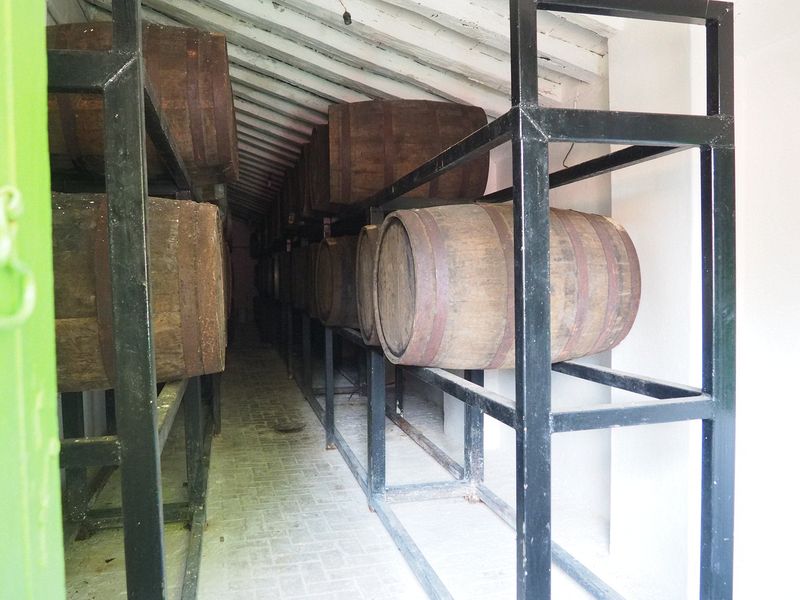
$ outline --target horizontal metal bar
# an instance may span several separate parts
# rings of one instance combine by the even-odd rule
[[[585,365],[573,362],[566,361],[553,364],[551,369],[560,373],[649,397],[660,399],[683,398],[704,394],[701,389],[692,387],[634,375],[605,367]]]
[[[509,140],[511,136],[511,128],[517,109],[513,107],[509,112],[501,116],[426,162],[388,187],[374,195],[356,208],[362,210],[369,207],[377,207],[402,196],[467,161]]]
[[[622,596],[576,559],[555,542],[551,542],[551,554],[553,562],[575,581],[596,598],[611,600],[622,600]],[[482,483],[478,483],[478,498],[505,523],[513,530],[516,530],[516,515],[514,509]]]
[[[362,338],[360,332],[354,329],[350,328],[334,328],[333,331],[341,337],[351,343],[359,347],[363,348],[367,348],[367,347]]]
[[[726,115],[702,116],[554,108],[534,106],[520,108],[541,135],[543,141],[586,142],[670,146],[710,146],[716,148],[733,147],[733,118]]]
[[[474,491],[472,487],[469,483],[461,481],[444,481],[438,482],[410,484],[395,486],[387,486],[385,494],[385,501],[391,503],[397,503],[436,500],[440,499],[463,498],[471,495]]]
[[[334,428],[334,438],[335,444],[348,467],[354,476],[364,493],[368,495],[367,477],[366,470],[353,452],[351,448],[339,431],[338,429]]]
[[[122,513],[122,509],[118,507],[110,507],[112,508],[94,509],[88,511],[85,523],[90,529],[104,529],[123,528]],[[187,502],[177,502],[175,503],[165,503],[163,507],[164,523],[188,522],[191,517],[192,512]]]
[[[686,149],[686,147],[678,146],[638,146],[633,146],[551,173],[549,177],[550,187],[552,189],[601,175],[609,173],[618,169],[643,163],[653,159],[669,155]]]
[[[171,131],[167,120],[163,114],[160,107],[154,101],[155,95],[149,78],[145,72],[144,93],[144,103],[145,123],[148,136],[158,150],[159,154],[176,186],[180,190],[192,190],[192,185],[187,169]]]
[[[402,366],[403,371],[419,380],[432,385],[467,404],[477,406],[486,414],[513,428],[516,426],[516,407],[510,399],[441,369],[422,367],[414,367]]]
[[[388,505],[385,502],[375,499],[372,507],[378,516],[423,588],[429,598],[440,600],[453,600],[452,596],[445,586],[412,538]]]
[[[188,378],[183,380],[166,383],[159,394],[157,400],[157,420],[158,430],[159,452],[162,452],[169,435],[188,383]]]
[[[119,465],[121,460],[119,438],[115,435],[102,436],[83,438],[64,439],[61,443],[60,464],[61,468]]]
[[[419,445],[424,450],[456,479],[462,479],[464,472],[464,468],[420,431],[403,417],[393,412],[393,407],[387,407],[386,416],[413,441]]]
[[[701,396],[681,399],[653,400],[637,402],[599,405],[567,410],[555,411],[551,413],[551,431],[555,433],[601,429],[615,427],[622,427],[707,419],[712,418],[714,413],[714,402],[707,394]]]
[[[633,3],[629,0],[550,0],[537,2],[537,9],[545,10],[603,15],[627,18],[632,18],[693,24],[705,24],[708,19],[718,18],[731,3],[703,0],[671,0],[667,2],[660,0],[637,0]]]
[[[57,50],[47,50],[48,70],[48,91],[53,92],[74,93],[85,92],[102,93],[106,85],[131,63],[132,58],[125,54],[112,51]]]

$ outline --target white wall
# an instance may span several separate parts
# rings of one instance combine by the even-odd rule
[[[736,88],[738,308],[737,315],[737,448],[734,588],[736,599],[798,597],[796,574],[800,532],[800,492],[797,462],[800,455],[800,395],[792,379],[800,364],[800,254],[796,246],[800,229],[800,170],[797,163],[800,128],[796,113],[800,99],[800,4],[792,0],[736,0]]]

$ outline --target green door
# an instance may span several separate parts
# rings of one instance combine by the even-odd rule
[[[47,139],[47,81],[45,35],[45,0],[0,0],[0,179],[0,541],[0,598],[19,600],[51,600],[65,597],[58,452],[59,448],[56,393],[50,191]]]

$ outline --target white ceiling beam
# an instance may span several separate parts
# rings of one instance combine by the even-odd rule
[[[235,44],[228,43],[228,54],[230,62],[238,64],[260,73],[282,80],[332,102],[337,103],[349,103],[370,100],[370,96],[322,78],[283,62]]]
[[[510,52],[510,39],[509,8],[507,0],[462,0],[458,2],[451,0],[382,0],[386,3],[412,11],[454,31],[460,32],[485,44],[506,52]],[[547,61],[549,69],[586,82],[594,82],[605,73],[604,56],[573,44],[550,33],[553,23],[559,19],[540,11],[538,27],[539,31],[538,48],[540,59]]]
[[[614,36],[624,29],[624,20],[619,18],[600,15],[593,15],[552,11],[552,14],[577,25],[607,39]]]
[[[328,106],[326,105],[324,111],[311,110],[301,101],[289,100],[282,97],[270,86],[275,80],[235,65],[230,65],[229,71],[233,88],[239,95],[251,91],[256,93],[263,103],[268,103],[272,109],[287,116],[292,117],[313,125],[321,125],[328,122]]]
[[[256,51],[232,42],[233,36],[227,35],[227,49],[230,62],[235,63],[260,73],[274,77],[301,88],[309,92],[337,103],[346,103],[370,100],[371,96],[311,73],[304,69],[266,55],[261,47]],[[99,18],[108,19],[112,0],[84,0],[92,20]],[[150,22],[174,26],[186,26],[186,22],[180,21],[143,6],[142,12],[145,19]],[[220,27],[212,27],[215,31]]]
[[[276,2],[262,2],[258,0],[204,0],[206,4],[252,23],[260,28],[272,31],[284,37],[297,40],[310,47],[350,65],[415,86],[444,99],[482,106],[495,117],[508,111],[509,103],[508,95],[453,73],[428,66],[416,60],[347,33],[343,24],[339,27],[331,27]]]
[[[249,139],[254,140],[268,148],[274,153],[293,161],[299,159],[299,154],[295,152],[291,152],[284,148],[274,145],[270,139],[263,136],[257,131],[242,125],[238,125],[237,128],[237,133],[242,136],[245,141]]]
[[[285,125],[286,118],[249,101],[234,97],[234,107],[237,115],[243,115],[257,119],[262,122],[261,127],[271,132],[275,135],[293,144],[301,145],[310,141],[310,133],[299,132]]]
[[[437,99],[437,96],[414,86],[341,62],[294,41],[244,22],[240,19],[209,7],[185,0],[146,0],[145,4],[188,25],[225,34],[227,39],[239,45],[272,57],[324,78],[357,90],[372,97]],[[94,3],[110,2],[110,0],[88,0]]]
[[[352,24],[343,27],[341,4],[328,0],[279,0],[279,2],[337,29],[366,40],[372,44],[381,44],[386,48],[398,50],[425,63],[457,73],[510,95],[510,74],[507,65],[509,54],[482,44],[440,26],[418,14],[380,2],[361,0],[348,0],[346,6],[352,17]]]
[[[308,113],[309,118],[305,119],[311,122],[321,119],[326,119],[331,102],[281,81],[232,63],[229,67],[229,74],[232,81],[237,82],[268,94],[281,101],[301,107]]]
[[[244,86],[235,86],[233,90],[234,94],[234,106],[236,106],[236,100],[244,100],[252,104],[256,104],[262,109],[261,113],[264,119],[274,124],[309,138],[311,134],[312,128],[311,124],[297,120],[294,118],[275,111],[269,102],[269,97],[265,94],[260,93]]]
[[[323,116],[304,109],[300,106],[286,102],[244,84],[232,82],[233,93],[236,97],[245,99],[262,107],[270,110],[277,115],[283,115],[284,119],[281,124],[286,127],[310,136],[312,125],[323,124],[327,122],[327,115]]]
[[[259,144],[258,141],[246,140],[239,140],[239,146],[240,150],[248,151],[252,153],[257,151],[264,160],[269,160],[277,166],[293,167],[296,161],[290,160],[274,153],[268,148]]]
[[[297,144],[287,140],[274,132],[269,128],[265,122],[247,115],[239,110],[236,115],[236,120],[238,124],[245,125],[251,129],[258,131],[261,135],[267,137],[275,145],[285,149],[295,154],[299,154],[301,144]]]

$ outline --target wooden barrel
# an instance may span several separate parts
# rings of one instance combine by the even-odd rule
[[[374,292],[374,266],[380,227],[375,225],[367,225],[362,228],[358,237],[356,272],[356,285],[358,317],[362,339],[367,345],[379,346],[380,342],[375,325],[374,304],[373,300]]]
[[[330,214],[338,212],[339,206],[331,203],[330,176],[329,128],[327,124],[315,126],[312,132],[309,155],[309,169],[308,174],[311,197],[310,199],[311,209],[315,211]]]
[[[316,297],[316,270],[317,258],[319,253],[320,243],[315,243],[308,246],[309,250],[307,256],[307,286],[306,284],[307,299],[306,304],[309,315],[313,318],[319,318],[319,314]]]
[[[488,123],[482,108],[451,103],[416,100],[381,100],[346,104],[331,105],[329,112],[329,133],[330,201],[339,204],[355,204],[360,203],[452,145]],[[483,195],[488,177],[489,155],[485,153],[462,166],[452,170],[407,194],[411,197],[425,197],[445,199],[459,198],[474,199]]]
[[[381,229],[375,268],[375,300],[378,335],[386,356],[394,363],[460,369],[493,369],[514,367],[514,282],[513,215],[511,204],[478,204],[398,211],[388,216]],[[601,352],[617,345],[629,332],[638,310],[640,294],[640,271],[636,252],[626,231],[607,217],[568,210],[550,209],[551,327],[551,361],[556,362]]]
[[[238,177],[237,140],[225,37],[221,34],[204,32],[189,28],[146,24],[143,29],[143,51],[145,66],[159,105],[174,138],[180,154],[195,185],[235,181]],[[50,94],[48,103],[51,164],[53,171],[64,173],[79,171],[102,174],[104,157],[103,97],[98,94]],[[51,26],[47,28],[47,44],[50,49],[106,50],[111,48],[112,25],[109,21]],[[147,142],[148,176],[167,175],[166,170],[154,146]]]
[[[156,370],[159,382],[224,370],[226,338],[225,295],[223,287],[222,234],[218,211],[212,204],[151,198],[148,205],[149,259]],[[59,391],[78,391],[113,387],[115,381],[110,273],[107,229],[108,209],[105,194],[55,194],[53,198],[53,245],[58,383]]]
[[[292,303],[295,308],[299,310],[306,310],[307,295],[306,291],[307,281],[308,247],[299,247],[292,247],[291,257],[292,279]]]
[[[357,241],[357,236],[344,236],[333,238],[327,238],[321,243],[317,259],[315,284],[319,317],[327,326],[335,326],[359,328],[355,287],[355,272]]]

